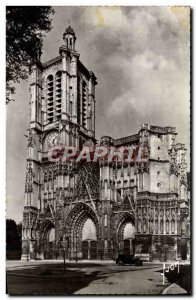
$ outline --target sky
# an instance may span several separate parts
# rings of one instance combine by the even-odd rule
[[[188,150],[188,160],[189,162],[190,138],[190,66],[189,62],[190,56],[190,38],[189,7],[54,7],[55,13],[52,17],[52,24],[53,28],[50,32],[45,34],[41,61],[45,62],[59,55],[59,48],[63,43],[63,33],[70,23],[76,34],[76,49],[80,54],[80,59],[86,67],[94,72],[98,79],[98,84],[96,88],[96,138],[107,135],[117,138],[137,133],[143,123],[161,126],[175,126],[178,133],[177,141],[185,144]],[[22,81],[16,88],[15,101],[10,103],[7,107],[7,140],[6,147],[7,157],[6,166],[7,172],[6,176],[7,182],[7,218],[14,218],[17,222],[22,221],[22,215],[24,203],[24,192],[26,161],[26,147],[27,143],[25,135],[27,131],[29,122],[29,81]]]

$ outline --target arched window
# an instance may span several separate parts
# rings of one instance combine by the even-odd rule
[[[156,218],[155,223],[155,234],[158,234],[158,220]]]
[[[105,213],[104,220],[104,226],[107,227],[107,215]]]
[[[164,225],[163,227],[164,224],[162,219],[160,222],[160,233],[163,234],[164,232]]]
[[[190,226],[191,225],[187,224],[187,229],[186,227],[187,231],[187,235],[190,235]]]
[[[69,101],[69,113],[72,118],[73,110],[73,105],[72,101]]]
[[[154,223],[152,218],[150,221],[150,233],[153,233],[154,229]]]
[[[169,232],[169,220],[166,220],[166,234],[170,233]]]
[[[141,232],[141,221],[142,220],[138,219],[138,232]]]
[[[184,219],[181,223],[181,233],[184,234],[185,234],[186,230],[186,226],[185,221]]]
[[[73,146],[73,137],[72,133],[70,133],[69,138],[69,146]]]
[[[62,84],[61,80],[62,76],[62,72],[60,71],[59,70],[56,74],[56,85],[55,83],[56,89],[56,118],[59,119],[60,119],[61,115],[61,108],[62,92],[61,90]]]
[[[54,112],[54,100],[53,83],[53,76],[51,75],[49,75],[47,79],[47,118],[50,123],[53,122]]]
[[[171,231],[173,235],[175,232],[175,220],[172,219],[171,224]]]
[[[145,218],[143,221],[143,232],[145,233],[147,230],[147,223]]]

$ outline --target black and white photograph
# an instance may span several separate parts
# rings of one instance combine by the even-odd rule
[[[6,294],[14,296],[66,296],[74,295],[107,296],[192,295],[191,276],[192,248],[191,223],[192,219],[191,158],[191,23],[192,10],[190,6],[7,6],[5,7],[6,21]]]

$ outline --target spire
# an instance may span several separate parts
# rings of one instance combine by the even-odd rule
[[[73,29],[70,25],[70,21],[69,20],[69,25],[65,30],[64,34],[63,35],[63,39],[65,43],[65,46],[69,49],[75,51],[75,44],[76,38],[75,33]]]

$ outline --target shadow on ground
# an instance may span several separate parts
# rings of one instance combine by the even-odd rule
[[[80,265],[77,265],[77,269],[73,270],[66,269],[64,273],[63,264],[62,266],[58,265],[32,266],[28,265],[29,269],[26,268],[13,271],[7,271],[7,293],[10,295],[68,295],[72,294],[76,291],[87,286],[91,282],[97,278],[99,271],[95,271],[88,274],[84,272],[79,271]],[[73,265],[70,266],[66,265],[66,268],[71,267],[73,268]],[[100,275],[99,279],[102,278]],[[81,266],[84,267],[84,264]]]
[[[165,276],[168,280],[171,283],[175,283],[179,285],[182,288],[186,290],[188,294],[192,294],[191,283],[191,269],[190,265],[180,265],[179,268],[179,273],[178,271],[178,267],[175,267],[174,270],[171,270],[170,268],[169,272],[165,272]],[[161,271],[156,271],[159,272],[163,272]]]

